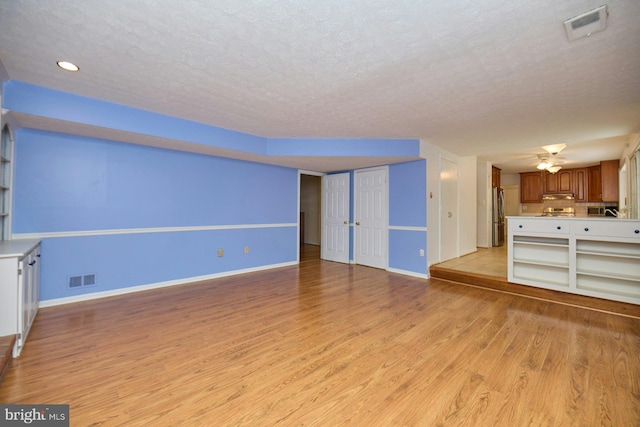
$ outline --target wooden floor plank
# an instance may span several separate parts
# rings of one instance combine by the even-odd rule
[[[640,320],[441,280],[413,278],[366,267],[320,261],[314,248],[306,248],[300,265],[203,282],[42,309],[38,315],[21,356],[14,360],[0,387],[0,403],[69,403],[72,425],[475,425],[640,425]]]

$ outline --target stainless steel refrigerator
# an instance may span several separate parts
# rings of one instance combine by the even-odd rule
[[[502,188],[494,187],[492,189],[492,246],[496,247],[504,245],[505,239],[505,227],[504,204],[504,193]]]

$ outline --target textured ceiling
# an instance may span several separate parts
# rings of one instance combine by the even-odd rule
[[[613,138],[640,132],[640,0],[609,0],[608,30],[569,43],[561,22],[603,4],[593,0],[491,1],[461,0],[435,1],[361,0],[340,1],[282,0],[199,0],[79,1],[49,0],[1,0],[0,5],[0,57],[9,78],[265,137],[331,137],[420,138],[459,155],[535,154],[541,145],[599,140],[614,145],[628,138]],[[61,59],[72,61],[82,67],[79,73],[62,72],[54,64]]]

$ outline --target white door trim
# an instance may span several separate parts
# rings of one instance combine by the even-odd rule
[[[296,214],[297,230],[297,235],[296,240],[297,244],[296,248],[298,248],[296,251],[296,262],[299,263],[300,261],[300,250],[301,246],[300,237],[300,221],[301,199],[301,185],[302,175],[308,175],[319,176],[321,177],[325,175],[325,173],[298,169],[298,178],[297,201],[297,210]]]

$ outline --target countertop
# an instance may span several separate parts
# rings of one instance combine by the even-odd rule
[[[41,239],[18,239],[20,240],[0,241],[0,258],[9,258],[22,257],[30,251],[40,243]]]
[[[640,223],[640,219],[621,218],[606,216],[575,216],[571,217],[567,216],[553,216],[531,215],[521,215],[519,216],[508,216],[505,218],[514,220],[521,219],[534,219],[547,220],[552,219],[569,220],[592,221],[592,220],[599,221],[629,222],[635,222]]]

